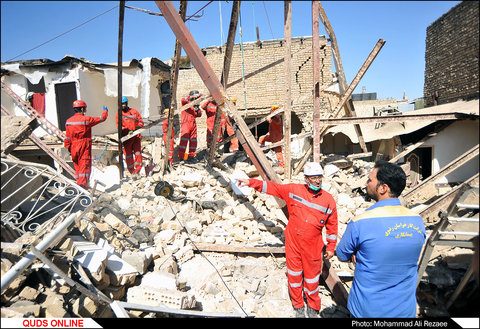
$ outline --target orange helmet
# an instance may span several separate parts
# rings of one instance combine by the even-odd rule
[[[273,105],[272,107],[271,105],[271,110],[272,112],[278,109],[280,107],[277,105]]]
[[[77,100],[73,102],[73,106],[74,110],[76,108],[84,107],[86,108],[87,106],[85,102],[81,100]]]

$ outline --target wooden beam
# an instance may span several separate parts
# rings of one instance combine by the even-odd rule
[[[240,5],[240,1],[234,1],[232,8],[231,18],[230,22],[228,35],[225,53],[224,58],[222,74],[221,79],[221,83],[224,87],[227,85],[231,61],[232,56],[235,37],[239,14]],[[210,151],[208,159],[208,164],[211,165],[217,148],[217,139],[219,134],[221,118],[222,114],[224,111],[224,105],[217,106],[214,121],[214,125],[212,133],[213,138],[212,139]]]
[[[472,185],[478,185],[479,181],[479,173],[478,173],[463,183],[457,186],[436,200],[432,203],[426,208],[420,211],[419,215],[423,218],[424,222],[435,222],[438,218],[438,214],[440,210],[445,209],[451,204],[454,199],[458,199],[458,194],[464,192],[465,190],[464,186],[470,186],[470,184],[475,183]]]
[[[330,38],[332,49],[332,53],[337,74],[338,74],[338,78],[340,93],[344,93],[347,88],[347,84],[340,56],[340,54],[334,31],[320,2],[319,1],[318,9],[320,18],[325,27],[325,29]],[[360,126],[358,124],[354,124],[354,128],[358,138],[359,142],[361,148],[364,153],[368,152],[366,146]],[[351,96],[346,103],[344,108],[347,116],[356,117],[356,113]]]
[[[169,113],[168,114],[168,120],[165,143],[164,144],[164,150],[163,169],[163,173],[168,168],[169,164],[169,153],[172,135],[173,127],[173,122],[175,114],[177,107],[177,89],[179,70],[179,62],[180,64],[182,46],[178,39],[176,39],[175,46],[174,59],[172,64],[170,80],[171,96]],[[187,1],[183,0],[180,1],[179,14],[182,20],[185,21],[186,17],[187,5]]]
[[[319,36],[319,9],[320,1],[312,1],[312,39],[313,79],[313,103],[314,107],[313,112],[313,161],[319,163],[321,150],[320,149],[321,134],[320,117],[320,58],[319,53],[320,49]]]
[[[202,243],[196,243],[195,245],[199,251],[206,252],[215,252],[236,253],[240,253],[263,254],[285,254],[285,247],[259,247],[243,246],[225,245]]]
[[[431,121],[450,120],[473,119],[478,119],[478,115],[467,114],[461,113],[446,113],[424,114],[407,114],[403,113],[402,115],[371,116],[365,117],[352,117],[334,118],[330,118],[320,119],[320,123],[324,125],[336,125],[358,123],[377,123],[394,122],[417,121]]]
[[[479,145],[477,145],[467,151],[455,159],[445,166],[438,172],[436,174],[432,175],[425,180],[407,193],[403,197],[404,202],[408,206],[418,203],[422,203],[437,195],[436,194],[436,190],[434,187],[435,182],[439,179],[443,177],[452,172],[467,162],[479,155]]]
[[[123,59],[123,35],[124,21],[125,1],[121,0],[119,8],[119,19],[118,42],[118,50],[117,83],[117,111],[118,121],[117,134],[119,142],[118,146],[119,166],[119,172],[120,180],[124,177],[123,154],[123,146],[121,141],[122,135],[122,127],[123,123],[122,112],[122,93],[123,95],[122,86],[122,71],[123,67],[122,63]]]
[[[285,143],[284,141],[286,137],[284,137],[281,141],[273,143],[267,146],[261,146],[259,147],[263,150],[267,150],[281,145]],[[291,137],[290,138],[291,141],[301,139],[306,137],[311,136],[311,132],[307,132],[305,133],[304,133]]]
[[[284,144],[283,148],[284,158],[284,173],[287,180],[291,180],[291,142],[290,138],[291,132],[291,24],[291,1],[284,1],[284,30],[285,46],[284,77],[285,81],[284,120]]]
[[[248,125],[248,128],[251,129],[266,121],[270,118],[278,114],[279,114],[283,113],[284,109],[282,108],[280,108],[264,117]],[[224,139],[219,145],[219,146],[223,145],[227,143],[232,139],[236,137],[236,135],[232,135]]]
[[[236,106],[225,96],[225,92],[222,85],[212,69],[184,23],[180,18],[173,5],[170,1],[156,1],[157,6],[161,11],[172,30],[180,41],[185,51],[192,62],[199,75],[212,96],[219,106],[226,102],[232,113],[234,120],[238,125],[239,130],[237,130],[237,135],[243,135],[245,143],[248,144],[248,148],[244,148],[252,161],[258,164],[257,170],[258,170],[263,179],[270,180],[278,183],[282,182],[263,153],[260,149],[256,141],[241,116],[238,112]]]

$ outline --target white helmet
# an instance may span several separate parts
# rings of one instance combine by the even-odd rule
[[[315,176],[319,175],[323,176],[324,174],[323,170],[320,164],[315,162],[309,162],[305,164],[304,169],[304,175],[307,176]]]

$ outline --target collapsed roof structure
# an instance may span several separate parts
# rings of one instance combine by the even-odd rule
[[[43,117],[19,95],[27,94],[27,89],[15,90],[15,74],[26,76],[32,85],[37,85],[43,78],[46,84],[55,80],[59,87],[68,80],[71,73],[62,75],[58,70],[79,68],[73,76],[100,84],[98,71],[102,71],[109,90],[105,99],[98,100],[95,88],[79,87],[82,97],[99,109],[105,103],[114,108],[118,90],[126,90],[114,83],[116,71],[132,77],[132,95],[144,111],[143,116],[152,118],[151,126],[163,119],[163,108],[170,108],[168,132],[174,127],[175,117],[185,107],[177,107],[180,75],[178,65],[181,47],[185,50],[205,88],[218,105],[213,135],[218,133],[221,112],[225,112],[236,125],[236,134],[248,160],[253,166],[250,170],[265,180],[280,182],[294,179],[309,158],[319,162],[328,160],[327,154],[322,154],[322,142],[341,134],[347,136],[351,144],[359,144],[345,152],[350,156],[343,158],[351,163],[353,159],[386,159],[393,162],[402,162],[409,175],[410,190],[403,196],[405,203],[412,207],[420,205],[419,211],[428,226],[435,224],[432,245],[438,241],[438,232],[443,232],[448,218],[462,207],[469,209],[471,203],[464,203],[465,193],[478,193],[478,110],[478,84],[471,94],[454,99],[450,94],[445,104],[437,97],[435,106],[407,114],[396,111],[384,112],[380,115],[369,115],[370,108],[363,112],[351,98],[353,91],[386,42],[380,38],[349,86],[346,82],[334,33],[319,1],[312,1],[312,20],[317,32],[320,19],[325,26],[330,41],[314,33],[308,46],[312,51],[312,97],[305,101],[305,95],[297,94],[295,99],[312,104],[307,117],[313,119],[298,136],[291,136],[292,116],[296,102],[292,100],[290,79],[285,79],[283,106],[275,114],[282,113],[284,118],[284,138],[281,143],[287,160],[284,173],[273,166],[252,134],[252,124],[248,125],[229,97],[230,69],[240,1],[234,1],[229,34],[221,70],[215,72],[207,59],[210,51],[200,50],[183,22],[187,3],[183,0],[178,13],[170,2],[156,2],[177,38],[176,55],[171,68],[153,58],[131,62],[127,65],[96,64],[68,56],[57,62],[47,60],[2,64],[2,152],[7,156],[27,137],[46,152],[64,172],[65,176],[47,166],[33,166],[17,159],[2,158],[2,229],[2,242],[11,242],[30,231],[46,233],[51,230],[43,242],[31,247],[29,254],[2,276],[2,293],[16,280],[16,274],[30,266],[32,257],[36,257],[58,274],[62,273],[44,254],[47,249],[57,246],[59,241],[67,243],[80,264],[88,270],[89,275],[81,275],[83,280],[93,280],[86,287],[63,278],[86,296],[100,304],[109,305],[116,317],[131,316],[133,308],[144,312],[175,313],[189,316],[233,316],[229,312],[222,314],[178,310],[192,307],[195,303],[189,296],[159,292],[154,300],[163,302],[175,295],[174,312],[167,307],[143,306],[118,301],[113,292],[106,296],[105,291],[98,287],[105,278],[99,274],[107,268],[113,273],[116,288],[134,284],[138,271],[116,255],[94,232],[100,228],[85,221],[94,204],[95,193],[79,188],[68,176],[72,169],[65,154],[54,151],[32,132],[40,124],[44,136],[51,135],[61,142],[64,128],[58,107],[62,100],[56,99],[56,107],[48,106],[47,110],[57,107],[57,112],[51,117],[47,111]],[[345,307],[348,292],[334,267],[326,260],[322,277],[336,304]],[[273,62],[267,69],[283,62],[285,75],[291,75],[291,2],[285,2],[287,16],[285,21],[284,58]],[[4,181],[12,181],[30,170],[35,173],[33,179],[25,178],[24,189],[14,198],[4,198]],[[24,113],[33,120],[19,124],[23,129],[14,129],[16,136],[4,138],[4,113],[10,115]],[[212,147],[204,152],[206,168],[217,180],[226,180],[212,168],[226,168],[216,156],[218,145],[214,139]],[[326,79],[327,74],[320,69],[320,50],[327,47],[335,60],[336,80]],[[243,253],[283,253],[272,244],[263,249],[249,245],[224,247],[222,252]],[[291,144],[296,138],[309,140],[298,162],[291,161]],[[110,217],[102,219],[123,235],[129,237],[134,233],[121,219]],[[81,222],[80,231],[91,242],[64,239],[72,224]],[[175,235],[164,226],[160,237],[166,250],[174,243]],[[449,301],[450,307],[472,276],[470,268]],[[277,219],[284,224],[288,219],[288,214],[281,200],[273,200],[269,207],[283,209],[283,217],[277,213]],[[158,150],[161,174],[156,179],[168,176],[168,160]],[[182,245],[174,256],[182,264],[193,251]],[[145,302],[146,291],[139,289],[131,291],[132,299]],[[113,134],[110,139],[112,154],[124,140]],[[471,241],[454,238],[449,242],[464,247],[473,248]],[[85,261],[82,256],[96,258],[99,254],[108,256],[94,265]],[[113,265],[100,265],[107,259],[124,264],[121,269],[114,269]],[[421,271],[427,267],[432,250],[425,250]],[[462,145],[447,145],[446,139],[462,138]],[[119,151],[119,171],[114,173],[123,179],[123,162]],[[18,210],[29,215],[20,222],[15,216]],[[42,191],[31,200],[27,197],[32,190]],[[219,251],[222,247],[203,246],[208,251]],[[261,116],[265,104],[259,104],[256,116]],[[468,13],[475,4],[462,3]],[[77,311],[79,316],[97,314]],[[6,195],[17,194],[14,186]],[[116,133],[112,125],[106,134]],[[448,210],[440,219],[439,210]],[[251,316],[237,312],[234,316]],[[42,209],[40,220],[35,214]],[[282,223],[276,223],[272,227],[281,227]],[[26,223],[35,223],[30,229]],[[165,145],[169,145],[170,132]],[[47,210],[53,209],[53,217]]]

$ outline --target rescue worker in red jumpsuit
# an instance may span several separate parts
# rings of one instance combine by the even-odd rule
[[[207,118],[206,122],[207,126],[207,133],[206,137],[207,147],[209,149],[213,140],[213,131],[217,106],[215,99],[210,101],[206,102],[200,107],[205,111]],[[220,126],[217,141],[219,144],[222,140],[223,132],[225,128],[226,123],[225,114],[222,112]]]
[[[162,124],[163,134],[163,141],[165,146],[165,150],[167,149],[166,145],[167,139],[167,131],[169,118],[168,120],[169,110],[170,109],[165,109],[164,114],[168,116],[167,117],[163,122]],[[170,143],[169,154],[168,153],[169,162],[171,163],[173,162],[174,146],[174,130],[172,126],[172,130]]]
[[[76,113],[66,121],[66,136],[64,140],[64,146],[70,152],[75,169],[76,181],[78,185],[86,189],[88,188],[92,162],[92,147],[91,128],[96,125],[106,120],[108,116],[108,108],[104,105],[101,117],[91,117],[85,115],[87,106],[85,102],[81,100],[77,100],[73,102],[73,108]]]
[[[132,174],[138,175],[142,168],[141,138],[141,134],[137,134],[123,143],[123,151],[128,171]],[[135,109],[128,107],[128,98],[124,95],[122,98],[122,137],[132,133],[136,130],[144,126],[143,120],[139,112]],[[118,112],[116,118],[116,124],[118,128]]]
[[[196,118],[201,116],[202,113],[198,104],[182,111],[181,114],[181,123],[180,140],[178,150],[178,156],[180,160],[194,159],[196,155],[197,141],[197,131]],[[182,106],[183,106],[202,96],[197,90],[191,90],[188,96],[182,98],[181,101]],[[188,153],[186,153],[187,149],[187,145],[189,148]]]
[[[254,179],[238,179],[240,187],[249,186],[260,192],[275,196],[285,200],[288,208],[289,220],[285,230],[285,248],[289,294],[297,317],[304,317],[305,308],[303,294],[305,294],[307,302],[307,317],[317,317],[321,306],[321,300],[319,294],[319,278],[322,271],[322,252],[324,245],[322,230],[326,227],[326,251],[324,255],[325,259],[329,259],[333,256],[337,240],[338,225],[336,204],[331,194],[322,189],[323,170],[319,163],[311,162],[306,164],[304,170],[305,184],[282,184]]]
[[[269,125],[269,133],[260,137],[259,140],[259,145],[264,146],[266,141],[273,143],[281,141],[283,137],[283,131],[282,120],[280,115],[276,115],[268,119]],[[276,154],[279,166],[283,168],[284,166],[284,160],[281,146],[276,146],[274,150]],[[273,112],[279,108],[277,105],[271,106],[271,111]]]
[[[230,153],[233,153],[239,150],[239,145],[238,138],[234,137],[230,142],[230,146],[229,149]],[[228,136],[230,136],[235,135],[235,131],[232,126],[229,120],[227,120],[229,119],[225,120],[226,131]],[[230,97],[230,100],[234,103],[232,104],[236,105],[236,98],[234,97]]]

